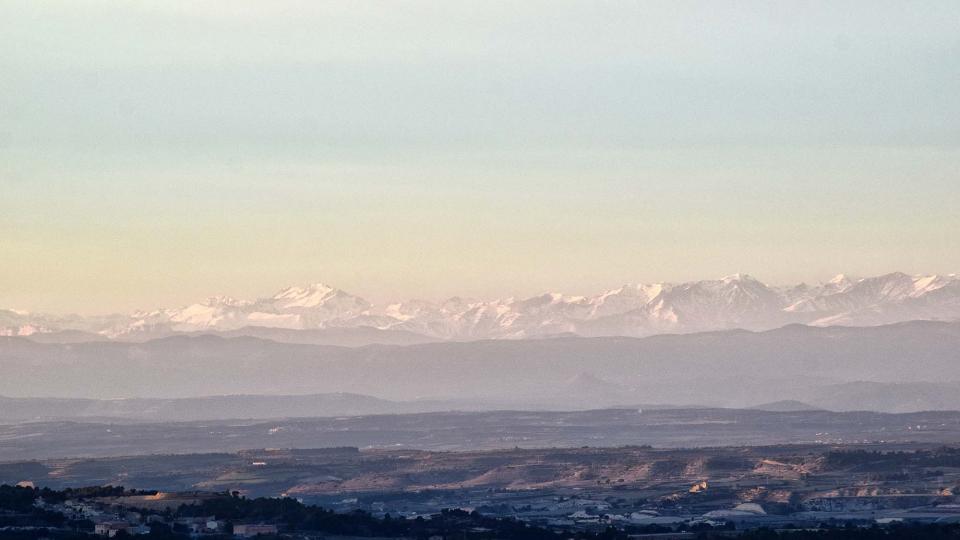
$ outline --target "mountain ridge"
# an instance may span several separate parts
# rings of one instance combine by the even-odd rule
[[[323,283],[284,288],[272,296],[250,301],[215,295],[189,306],[105,317],[55,316],[0,309],[0,335],[89,334],[85,339],[105,338],[124,341],[142,341],[179,333],[211,332],[241,335],[247,333],[288,332],[287,339],[303,340],[288,333],[295,330],[326,331],[329,336],[317,335],[309,342],[359,344],[388,342],[409,343],[433,340],[520,339],[558,335],[643,337],[663,333],[689,333],[740,328],[759,332],[792,324],[819,326],[874,326],[914,320],[960,320],[960,275],[914,275],[895,272],[879,276],[856,278],[841,274],[819,285],[770,286],[747,274],[736,274],[719,279],[678,283],[628,284],[589,296],[569,296],[555,291],[529,297],[482,301],[454,297],[440,303],[415,300],[376,306],[362,298]]]
[[[0,337],[0,364],[4,365],[0,394],[15,397],[46,396],[85,398],[166,398],[235,394],[305,394],[347,392],[396,401],[438,400],[541,408],[598,407],[645,403],[737,407],[793,399],[828,409],[868,408],[882,410],[960,409],[960,372],[960,323],[920,321],[876,327],[805,327],[794,325],[763,332],[736,330],[643,337],[566,337],[520,340],[439,341],[408,345],[370,345],[359,347],[285,343],[247,336],[179,335],[141,343],[110,341],[69,344],[39,343],[23,337]]]

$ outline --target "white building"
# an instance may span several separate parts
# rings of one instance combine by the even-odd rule
[[[245,537],[253,537],[258,535],[275,534],[277,533],[277,526],[270,524],[235,524],[233,527],[233,532],[234,536]]]

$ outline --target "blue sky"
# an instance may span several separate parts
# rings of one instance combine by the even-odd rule
[[[960,266],[960,100],[960,6],[955,2],[197,2],[1,1],[0,11],[0,306],[37,310],[97,312],[177,304],[215,293],[257,297],[287,284],[322,280],[376,300],[468,294],[484,297],[552,291],[589,292],[627,282],[706,278],[744,271],[774,283],[828,278],[831,273],[956,272]]]

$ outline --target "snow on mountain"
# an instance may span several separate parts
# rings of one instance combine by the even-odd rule
[[[960,278],[956,274],[911,276],[900,272],[861,279],[841,274],[822,284],[773,287],[743,273],[719,279],[680,283],[630,284],[594,295],[570,296],[554,292],[525,298],[511,298],[483,301],[455,297],[440,303],[413,300],[376,307],[360,297],[321,283],[283,289],[270,297],[249,301],[220,296],[179,308],[134,313],[128,316],[92,318],[47,316],[0,309],[0,335],[21,335],[69,330],[96,332],[113,338],[145,339],[183,332],[212,331],[233,331],[252,326],[285,329],[366,328],[412,332],[438,339],[517,339],[569,334],[588,336],[643,336],[660,333],[679,333],[737,328],[760,330],[791,324],[868,326],[911,320],[960,320]]]
[[[960,317],[960,277],[953,274],[945,276],[935,275],[911,276],[898,272],[870,278],[864,278],[837,292],[822,295],[810,301],[820,316],[809,323],[823,326],[840,324],[862,326],[877,325],[915,319],[950,320]]]
[[[674,284],[669,283],[628,285],[593,296],[567,296],[557,293],[549,293],[529,298],[474,302],[454,299],[440,306],[424,302],[396,304],[390,306],[383,312],[397,321],[394,327],[447,339],[502,338],[525,338],[571,333],[589,336],[621,335],[641,336],[667,332],[685,332],[740,328],[758,330],[794,323],[813,324],[830,324],[825,318],[830,317],[849,325],[869,325],[916,319],[960,319],[960,280],[955,276],[910,276],[895,274],[863,279],[840,275],[823,284],[812,286],[772,287],[749,275],[739,274],[720,279]],[[889,314],[878,319],[876,312]],[[918,306],[907,311],[903,306]]]
[[[156,337],[181,332],[192,332],[208,330],[235,330],[250,326],[290,329],[313,329],[331,326],[359,326],[361,318],[370,314],[371,305],[362,299],[321,283],[317,283],[302,287],[288,287],[278,292],[274,296],[253,301],[244,301],[224,296],[209,297],[206,301],[180,308],[133,314],[126,324],[102,332],[111,337],[135,338],[139,335]],[[389,325],[393,320],[378,319],[372,322]],[[366,326],[377,326],[377,324],[362,324]]]
[[[205,302],[191,305],[179,310],[169,312],[169,318],[172,323],[188,326],[211,328],[222,326],[235,315],[238,309],[249,304],[229,297],[218,296],[208,298]]]
[[[645,284],[636,285],[628,284],[619,288],[602,293],[593,300],[591,318],[599,318],[624,313],[638,309],[648,304],[655,298],[662,293],[666,286],[662,284],[649,285]]]
[[[11,309],[0,309],[0,336],[30,336],[38,334],[47,334],[60,332],[64,330],[74,330],[82,332],[96,333],[115,324],[120,320],[126,320],[127,317],[120,315],[114,315],[83,317],[75,315],[54,315],[35,313]]]
[[[779,321],[784,299],[774,290],[749,275],[738,274],[721,279],[686,283],[666,288],[652,302],[656,308],[655,316],[662,321],[687,327],[691,330],[702,330],[753,327]]]
[[[271,298],[259,301],[254,305],[261,313],[296,314],[299,318],[299,323],[302,328],[318,328],[328,326],[352,326],[357,324],[349,322],[369,315],[372,305],[363,299],[322,283],[318,283],[303,287],[289,287],[279,292]]]

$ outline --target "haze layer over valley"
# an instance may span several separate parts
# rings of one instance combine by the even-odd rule
[[[27,397],[115,398],[120,397],[172,398],[228,394],[306,394],[347,392],[398,401],[445,400],[431,409],[523,408],[562,409],[654,404],[730,406],[751,406],[793,398],[821,408],[907,411],[928,408],[958,408],[950,381],[957,381],[960,362],[960,323],[917,321],[877,327],[814,327],[795,325],[758,333],[742,330],[646,337],[577,337],[345,347],[284,343],[251,337],[175,336],[140,343],[94,342],[70,344],[38,343],[23,337],[0,338],[0,355],[5,375],[0,381],[0,396]],[[838,393],[839,384],[853,385]]]

